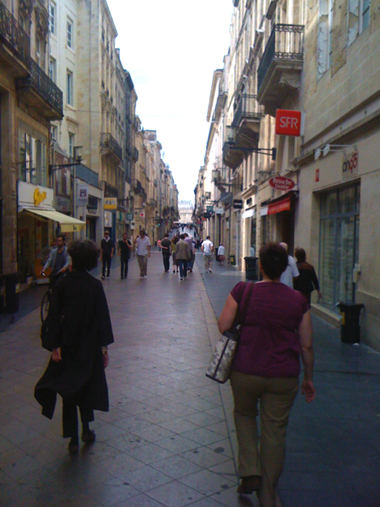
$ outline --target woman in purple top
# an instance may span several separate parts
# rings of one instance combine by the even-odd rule
[[[230,379],[234,400],[234,417],[239,448],[239,474],[242,479],[238,489],[238,494],[247,494],[257,491],[262,507],[275,507],[278,481],[282,471],[285,455],[286,431],[290,412],[299,388],[300,355],[304,366],[304,376],[301,387],[308,403],[315,399],[315,391],[312,379],[313,375],[313,356],[311,316],[306,300],[300,293],[283,284],[279,280],[288,263],[288,257],[284,248],[277,244],[269,243],[260,249],[260,268],[264,280],[255,284],[252,290],[248,291],[249,283],[241,282],[234,287],[227,299],[218,322],[220,333],[230,329],[240,306],[248,308],[242,323],[241,340],[233,363]],[[258,404],[260,408],[260,451],[259,453],[257,424]],[[249,297],[248,307],[245,304],[245,297]]]

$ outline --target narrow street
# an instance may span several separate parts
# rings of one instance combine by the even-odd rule
[[[82,507],[259,507],[256,495],[237,497],[236,445],[232,414],[232,399],[228,383],[221,387],[204,376],[211,352],[211,346],[218,338],[216,319],[230,290],[244,276],[232,267],[215,265],[212,274],[205,275],[202,255],[198,254],[194,271],[181,283],[177,274],[164,273],[160,252],[153,252],[149,262],[147,280],[140,280],[136,258],[131,259],[128,280],[121,280],[116,266],[104,284],[112,317],[115,342],[110,348],[110,362],[107,372],[111,406],[109,413],[96,413],[95,429],[98,440],[91,446],[82,446],[78,456],[70,456],[67,451],[68,441],[61,438],[61,406],[59,402],[53,421],[43,418],[32,391],[48,360],[48,353],[39,346],[39,308],[22,317],[0,334],[0,394],[2,407],[0,425],[0,507],[50,507],[59,506]],[[380,507],[380,471],[380,354],[367,347],[340,344],[339,330],[314,317],[316,364],[315,380],[317,399],[309,406],[300,395],[296,400],[289,426],[286,466],[280,482],[280,493],[284,507]]]

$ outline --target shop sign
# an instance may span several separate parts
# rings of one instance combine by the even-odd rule
[[[243,201],[241,200],[236,200],[236,198],[233,202],[233,208],[236,209],[242,209],[243,207]]]
[[[77,186],[77,206],[80,207],[87,207],[88,203],[89,197],[88,185],[81,184]]]
[[[297,137],[301,135],[301,116],[302,116],[300,111],[278,109],[276,112],[276,134],[280,135],[293,136]]]
[[[221,208],[216,208],[215,210],[215,214],[220,215],[224,214],[224,208],[220,207]]]
[[[214,211],[214,210],[213,206],[206,206],[206,209],[208,213],[213,213]]]
[[[276,214],[281,212],[290,210],[291,206],[291,202],[289,198],[284,200],[277,203],[269,204],[268,209],[268,213],[269,215]]]
[[[104,209],[107,210],[116,210],[117,208],[117,197],[105,197],[104,200]]]
[[[133,213],[128,212],[127,214],[126,212],[126,220],[130,221],[133,220]]]
[[[18,181],[18,206],[27,208],[38,207],[45,209],[52,209],[53,207],[54,193],[53,189],[45,188],[47,187],[37,186],[26,182]]]
[[[145,211],[144,213],[143,211],[139,213],[139,216],[142,218],[146,217],[145,216]]]
[[[294,181],[289,178],[281,176],[275,176],[277,177],[272,177],[269,181],[269,185],[273,188],[277,190],[288,191],[292,189],[295,185]]]
[[[349,155],[347,155],[343,153],[342,174],[343,178],[351,177],[353,175],[358,174],[358,151],[355,151]]]

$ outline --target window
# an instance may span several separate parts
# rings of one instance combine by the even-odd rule
[[[57,135],[58,131],[57,126],[51,125],[51,137],[52,141],[56,142],[57,140]]]
[[[317,62],[318,77],[320,77],[331,67],[332,49],[332,39],[333,17],[334,0],[320,0],[319,11],[318,33]]]
[[[72,72],[68,71],[67,72],[67,84],[66,88],[67,96],[67,104],[73,106],[73,76]]]
[[[69,135],[69,154],[70,158],[73,158],[74,154],[75,138],[75,134],[69,132],[68,137]]]
[[[74,36],[73,27],[73,22],[68,17],[67,22],[67,46],[72,49],[74,45],[74,39],[73,41]]]
[[[370,0],[349,0],[348,5],[348,45],[351,45],[362,32],[369,26],[370,20]]]
[[[51,34],[55,34],[56,32],[56,6],[55,4],[51,2],[50,4],[49,13],[49,27]]]
[[[47,186],[47,168],[46,145],[46,140],[43,135],[40,140],[22,130],[19,130],[19,180],[37,185]]]
[[[56,82],[56,61],[54,58],[50,57],[49,66],[49,75],[50,79],[54,82]]]

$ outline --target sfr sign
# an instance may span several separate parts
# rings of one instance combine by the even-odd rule
[[[280,109],[276,111],[276,134],[280,135],[295,136],[301,136],[301,112],[292,110],[282,110]]]

